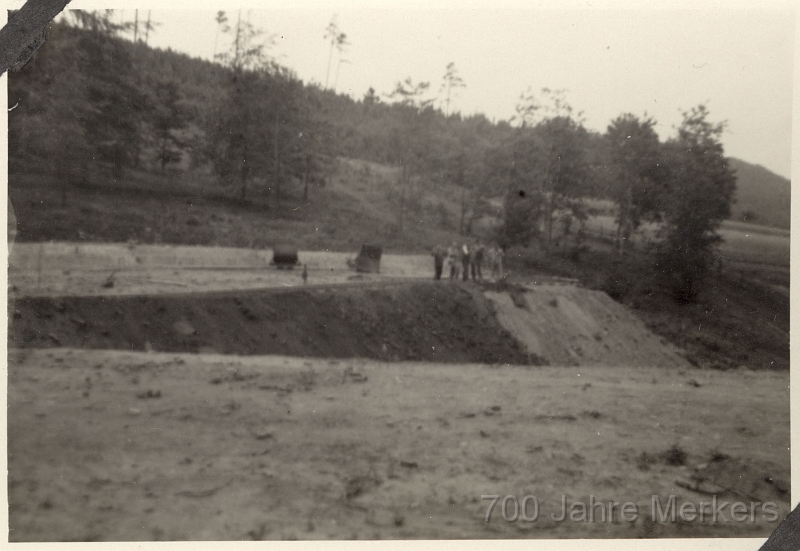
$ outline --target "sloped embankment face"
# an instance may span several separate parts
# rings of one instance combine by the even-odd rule
[[[9,330],[9,346],[35,348],[57,347],[239,354],[278,354],[296,356],[341,358],[371,358],[383,360],[419,360],[440,362],[525,364],[537,362],[497,320],[490,302],[479,292],[465,286],[427,282],[414,284],[387,284],[376,286],[301,289],[284,292],[258,291],[160,296],[72,297],[31,297],[19,299],[14,303]]]
[[[650,332],[636,316],[604,293],[567,285],[537,285],[517,295],[487,291],[486,295],[495,305],[499,322],[527,348],[528,352],[547,359],[554,365],[588,365],[687,366],[686,360],[679,354],[677,349]]]

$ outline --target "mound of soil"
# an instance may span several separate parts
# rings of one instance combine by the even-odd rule
[[[341,358],[359,357],[386,360],[417,360],[466,363],[542,364],[538,358],[528,353],[496,319],[492,305],[476,288],[432,282],[364,287],[299,289],[286,292],[254,291],[163,296],[73,297],[30,297],[18,299],[14,304],[9,332],[9,346],[34,348],[57,347],[237,354],[277,354],[299,356]]]
[[[604,293],[570,285],[544,284],[533,287],[511,286],[504,292],[487,291],[486,295],[494,304],[499,322],[524,345],[529,353],[546,358],[554,365],[614,365],[680,367],[689,367],[677,348],[652,333],[634,314]]]

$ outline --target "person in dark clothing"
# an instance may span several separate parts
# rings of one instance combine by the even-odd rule
[[[433,248],[432,255],[434,259],[435,277],[436,280],[440,280],[441,278],[445,259],[447,255],[447,250],[437,245]]]
[[[471,256],[471,269],[473,281],[480,279],[482,280],[482,263],[484,259],[484,255],[485,249],[479,240],[473,248]]]

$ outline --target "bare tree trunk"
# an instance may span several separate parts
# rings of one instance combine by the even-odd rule
[[[329,88],[328,87],[330,68],[332,59],[332,55],[334,46],[335,37],[332,37],[331,42],[329,58],[328,66],[327,70],[326,77],[325,89]]]
[[[551,247],[552,243],[553,213],[554,209],[554,192],[551,191],[547,209],[547,216],[546,220],[547,230],[547,238],[546,242],[547,250],[549,251]]]
[[[160,157],[161,165],[161,174],[163,175],[165,171],[166,157],[167,130],[166,129],[162,137],[161,158]]]
[[[133,41],[135,45],[137,41],[138,31],[138,9],[136,9],[135,12],[134,34],[134,39]]]
[[[338,84],[338,77],[340,69],[342,62],[341,56],[341,52],[340,52],[337,66],[335,76],[333,91],[335,92],[337,88]]]
[[[459,235],[464,235],[464,227],[466,211],[466,198],[465,200],[466,191],[464,187],[462,187],[461,202],[461,209],[459,227]]]
[[[218,40],[220,32],[218,26],[218,29],[215,38],[212,60],[216,60],[216,52],[218,44]]]
[[[241,182],[241,200],[245,202],[247,195],[247,179],[246,172],[243,168],[240,174]]]
[[[241,26],[241,10],[239,10],[238,14],[236,31],[235,42],[235,54],[233,62],[234,67],[235,71],[239,66],[240,60],[240,48]]]
[[[459,223],[459,235],[463,235],[465,230],[466,204],[466,188],[463,168],[459,168],[456,177],[456,185],[461,188],[460,220]]]
[[[246,201],[247,187],[247,182],[249,170],[249,165],[247,165],[247,143],[243,140],[242,147],[242,165],[240,175],[241,173],[241,181],[242,185],[241,192],[241,197],[242,201]]]
[[[274,168],[276,180],[276,203],[277,207],[280,207],[281,196],[280,195],[281,180],[279,170],[278,138],[278,132],[279,114],[277,109],[275,114],[274,137]]]
[[[625,242],[630,233],[629,229],[632,225],[631,219],[632,203],[632,191],[630,186],[630,182],[626,182],[625,195],[620,203],[620,209],[617,232],[617,238],[618,256],[624,256]]]
[[[399,231],[402,235],[403,231],[404,201],[405,197],[406,177],[406,172],[407,168],[405,163],[403,163],[403,167],[401,183],[401,193],[399,215]]]
[[[546,247],[549,252],[552,242],[553,216],[555,208],[555,202],[556,190],[560,181],[560,156],[557,159],[557,167],[555,177],[551,184],[550,195],[548,202],[546,223],[547,227],[547,234]]]
[[[308,201],[308,191],[310,172],[311,161],[311,157],[307,155],[306,160],[306,167],[304,177],[304,192],[303,197],[304,201]]]

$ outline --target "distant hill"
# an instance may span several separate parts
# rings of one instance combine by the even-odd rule
[[[741,221],[779,228],[790,229],[791,209],[790,203],[791,191],[790,180],[778,175],[759,165],[753,164],[734,158],[730,158],[730,166],[736,170],[737,178],[736,202],[732,207],[732,220]]]

